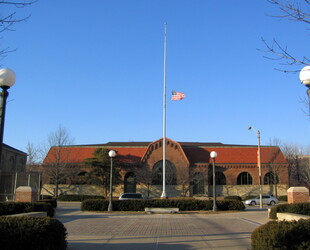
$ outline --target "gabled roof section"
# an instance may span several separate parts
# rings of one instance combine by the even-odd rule
[[[178,147],[178,148],[180,151],[180,153],[183,157],[185,161],[188,165],[189,166],[190,164],[188,159],[182,147],[179,143],[168,138],[166,138],[166,144],[173,144]],[[158,144],[158,142],[163,142],[163,138],[160,139],[149,144],[147,149],[144,154],[141,160],[141,162],[145,162],[147,159],[148,153],[153,150],[152,149],[154,145]]]

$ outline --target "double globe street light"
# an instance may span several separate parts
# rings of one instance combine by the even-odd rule
[[[16,78],[15,73],[11,70],[7,68],[3,68],[5,69],[0,69],[0,86],[2,89],[1,95],[0,112],[0,161],[0,170],[1,172],[2,156],[3,140],[4,128],[5,114],[7,98],[9,94],[7,90],[15,84]]]

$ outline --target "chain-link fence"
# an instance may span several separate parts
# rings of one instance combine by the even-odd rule
[[[41,176],[39,172],[7,172],[3,173],[4,172],[0,173],[0,201],[11,201],[15,200],[15,193],[16,189],[20,186],[29,186],[34,188],[38,191],[38,195],[40,194],[41,184]]]

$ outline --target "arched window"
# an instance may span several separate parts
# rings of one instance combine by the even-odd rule
[[[193,194],[204,194],[205,192],[205,187],[203,174],[200,172],[195,172],[193,178],[192,182],[193,188]]]
[[[275,184],[279,184],[279,178],[277,174],[272,172],[268,172],[264,177],[264,185]]]
[[[177,173],[176,168],[173,163],[169,162],[171,161],[166,160],[166,174],[165,176],[167,185],[176,185],[177,183]],[[152,172],[152,184],[155,185],[162,185],[163,181],[163,161],[158,161],[154,166]]]
[[[124,193],[136,193],[136,176],[133,172],[129,172],[125,175],[124,180]]]
[[[252,180],[252,176],[247,172],[242,172],[242,174],[241,172],[237,178],[237,185],[251,185],[253,181]]]
[[[215,172],[216,185],[226,185],[226,179],[225,175],[221,172]],[[209,183],[211,184],[209,185],[213,185],[213,176],[211,176],[210,179]]]

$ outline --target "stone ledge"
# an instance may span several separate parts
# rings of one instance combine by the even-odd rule
[[[177,213],[179,212],[179,208],[145,208],[145,212],[150,213],[148,214],[155,213]]]
[[[296,220],[296,221],[300,219],[310,219],[310,216],[297,214],[291,213],[277,213],[277,217],[279,221],[283,220],[290,221]]]
[[[9,215],[5,215],[9,217],[25,216],[35,217],[40,216],[47,216],[47,212],[27,212],[29,213],[24,213]]]

